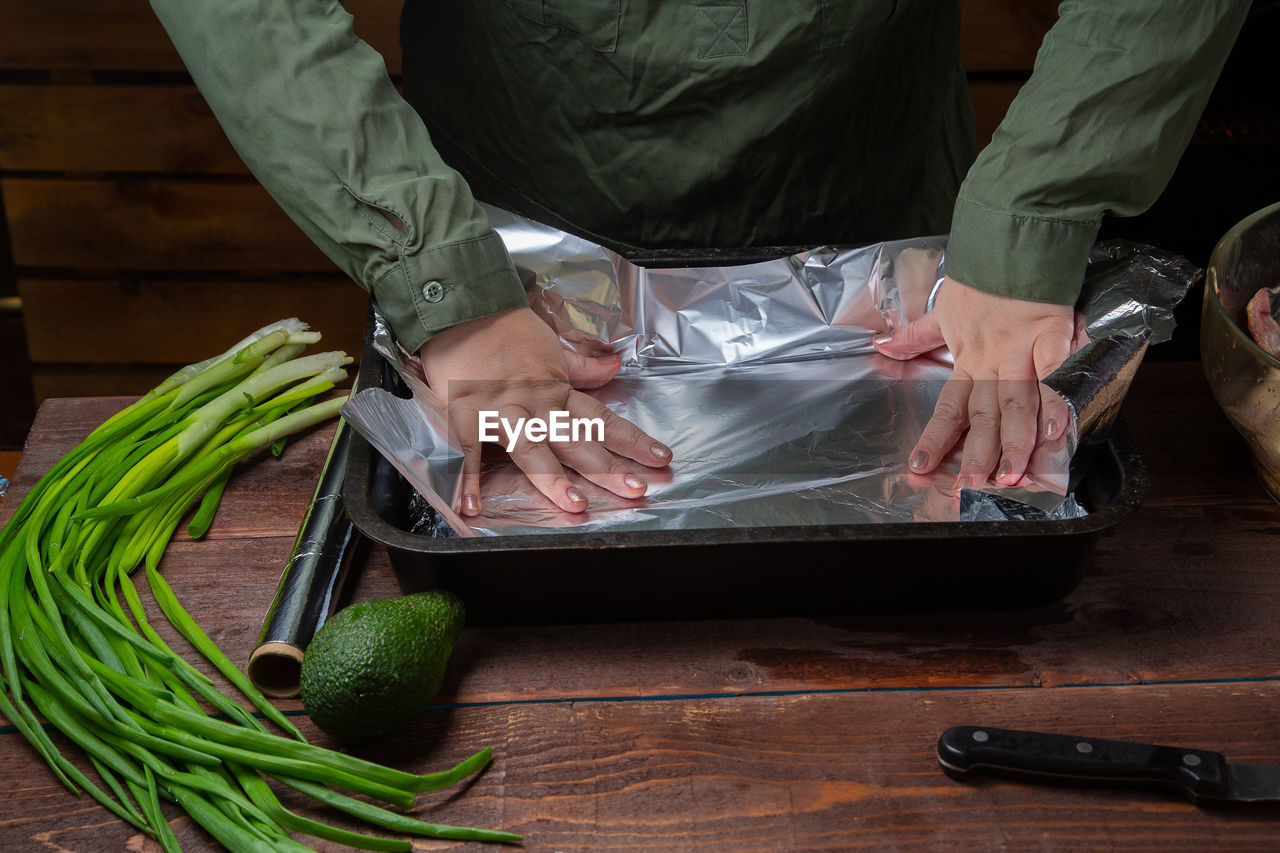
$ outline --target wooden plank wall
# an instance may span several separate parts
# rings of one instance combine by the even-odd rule
[[[22,304],[37,398],[140,392],[175,365],[208,356],[258,324],[296,313],[324,331],[331,345],[358,352],[365,294],[345,279],[288,219],[244,168],[195,88],[145,0],[0,0],[0,19],[8,36],[0,42],[0,191]],[[1056,17],[1056,3],[1048,0],[962,0],[964,55],[978,116],[980,142],[986,141],[1028,72],[1042,36]],[[392,76],[399,74],[397,20],[402,0],[346,0],[358,33],[386,56]]]

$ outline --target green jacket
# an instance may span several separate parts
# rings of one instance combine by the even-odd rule
[[[352,278],[372,293],[403,346],[412,351],[446,327],[526,304],[523,288],[477,197],[620,247],[657,248],[874,242],[950,231],[947,265],[951,277],[987,291],[1047,302],[1073,303],[1103,214],[1133,215],[1152,204],[1172,173],[1247,12],[1246,0],[1066,0],[1038,55],[1032,76],[976,162],[972,111],[958,51],[959,7],[953,0],[770,0],[406,0],[402,23],[406,96],[397,95],[380,56],[352,34],[350,16],[333,0],[151,0],[153,6],[238,153],[291,218]]]

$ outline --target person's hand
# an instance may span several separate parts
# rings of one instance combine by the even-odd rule
[[[873,342],[878,352],[896,359],[908,359],[946,345],[954,360],[954,372],[941,391],[933,414],[908,458],[911,472],[923,475],[935,469],[965,433],[961,467],[955,490],[986,483],[994,471],[997,485],[1014,485],[1023,475],[1040,436],[1049,441],[1060,437],[1069,425],[1070,412],[1063,398],[1040,383],[1084,342],[1083,325],[1077,323],[1072,306],[1033,302],[986,293],[947,277],[939,289],[933,310],[892,333],[879,334]]]
[[[619,455],[656,469],[671,461],[670,450],[581,390],[599,387],[611,380],[621,366],[617,355],[585,356],[565,349],[551,328],[526,307],[460,324],[431,338],[418,352],[428,385],[445,400],[454,438],[464,455],[460,512],[475,516],[481,512],[479,480],[481,446],[479,412],[494,411],[513,424],[519,418],[540,418],[547,422],[552,411],[567,411],[570,418],[600,418],[604,421],[603,442],[562,442],[518,440],[510,455],[541,493],[566,512],[581,512],[587,508],[586,499],[565,474],[564,465],[572,468],[588,480],[628,499],[644,495],[648,483],[621,463]]]

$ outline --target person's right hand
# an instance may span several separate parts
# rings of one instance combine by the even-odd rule
[[[565,349],[553,330],[526,307],[456,325],[430,339],[418,352],[429,387],[445,400],[454,440],[464,454],[460,511],[467,516],[481,513],[479,479],[481,449],[479,412],[492,411],[514,423],[515,419],[536,417],[548,421],[553,410],[567,411],[570,418],[601,418],[604,423],[604,442],[531,442],[521,437],[510,456],[540,492],[565,511],[580,512],[588,508],[586,499],[564,473],[567,465],[590,481],[624,498],[638,498],[644,495],[648,484],[619,461],[619,455],[656,469],[669,464],[671,450],[579,389],[599,388],[613,378],[622,364],[616,355],[589,357]]]

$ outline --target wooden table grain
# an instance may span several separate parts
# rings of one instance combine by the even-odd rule
[[[16,451],[0,451],[0,476],[11,480],[18,465],[20,460],[21,454]]]
[[[953,781],[940,772],[932,751],[938,735],[951,724],[976,723],[1169,743],[1222,751],[1233,759],[1280,764],[1280,649],[1275,641],[1280,614],[1280,512],[1252,478],[1244,446],[1214,406],[1196,364],[1149,364],[1140,369],[1125,415],[1152,477],[1148,500],[1134,516],[1102,535],[1081,586],[1058,604],[1017,612],[483,627],[464,630],[438,703],[405,733],[360,753],[414,771],[436,770],[487,744],[494,749],[494,764],[460,795],[421,795],[413,813],[428,820],[499,827],[525,834],[524,849],[540,851],[1097,850],[1280,850],[1280,807],[1202,809],[1158,792],[1034,786],[999,780]],[[322,428],[237,476],[206,542],[175,541],[162,568],[190,612],[235,661],[247,660],[330,437]],[[0,850],[152,850],[152,843],[87,799],[66,793],[11,727],[0,728]],[[124,399],[53,400],[42,406],[0,515],[3,520],[42,471]],[[385,551],[371,548],[347,597],[355,601],[399,592]],[[175,809],[171,823],[188,850],[212,849],[212,842]],[[295,701],[279,704],[322,744]],[[415,849],[448,849],[450,842],[416,840]]]

